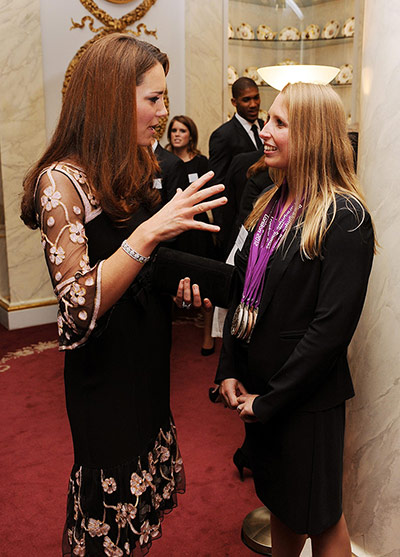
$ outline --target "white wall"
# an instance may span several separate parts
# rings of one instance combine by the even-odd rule
[[[65,72],[70,62],[81,46],[95,35],[88,27],[88,22],[84,29],[71,29],[71,18],[76,22],[80,22],[82,17],[92,15],[78,0],[40,0],[40,12],[43,53],[43,71],[46,119],[46,131],[49,138],[57,122],[61,101],[61,91]],[[128,29],[135,29],[138,23],[145,23],[149,30],[157,29],[157,39],[150,35],[143,34],[138,38],[151,42],[167,53],[170,59],[171,67],[167,82],[171,116],[185,113],[185,19],[184,10],[185,0],[157,0],[144,17]],[[133,10],[140,4],[139,0],[120,5],[102,0],[96,0],[97,6],[113,17],[118,19]],[[103,24],[95,18],[93,27],[98,28]]]
[[[359,155],[359,176],[366,193],[369,206],[375,222],[380,248],[374,262],[365,308],[351,348],[351,365],[357,396],[349,402],[348,407],[345,459],[344,507],[352,539],[360,549],[354,552],[359,556],[384,557],[400,557],[400,551],[400,347],[400,261],[399,257],[400,213],[399,179],[400,173],[400,118],[399,105],[400,83],[400,54],[398,42],[398,30],[400,26],[400,2],[388,2],[384,0],[365,0],[364,32],[363,37]]]

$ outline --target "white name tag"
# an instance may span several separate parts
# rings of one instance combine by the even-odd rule
[[[239,232],[234,245],[226,261],[227,264],[234,265],[234,258],[236,251],[241,250],[244,244],[248,234],[248,231],[245,229],[243,225],[242,225]]]
[[[199,176],[198,175],[197,173],[191,173],[193,174],[188,174],[188,179],[190,184],[196,180],[197,180]]]
[[[153,188],[156,189],[162,189],[162,179],[160,178],[156,178],[154,179],[153,180]]]
[[[235,246],[236,245],[238,250],[241,250],[245,242],[248,235],[248,232],[243,225],[242,225],[239,232],[235,242]]]

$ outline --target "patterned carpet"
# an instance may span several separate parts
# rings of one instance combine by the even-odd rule
[[[0,326],[0,457],[2,481],[0,485],[0,545],[2,557],[55,557],[61,555],[60,544],[64,518],[67,483],[73,460],[72,447],[64,401],[63,376],[63,355],[57,349],[55,325],[48,325],[16,331],[7,331]],[[246,514],[261,505],[255,495],[252,480],[248,475],[242,483],[232,462],[232,455],[243,439],[243,427],[236,414],[224,408],[222,404],[211,404],[208,399],[208,388],[212,383],[218,359],[217,353],[205,358],[200,355],[202,329],[199,317],[191,316],[187,320],[178,315],[173,328],[172,375],[172,406],[185,466],[188,492],[178,498],[178,508],[165,518],[162,537],[154,542],[150,552],[151,557],[206,557],[225,556],[238,557],[255,555],[241,543],[240,534],[242,521]]]

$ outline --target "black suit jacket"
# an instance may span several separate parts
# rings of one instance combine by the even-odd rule
[[[248,182],[246,174],[249,168],[263,156],[263,149],[238,154],[234,156],[229,166],[225,181],[225,190],[224,195],[228,198],[228,203],[214,210],[214,219],[221,229],[217,236],[218,244],[222,259],[225,260],[229,254],[236,238],[238,231],[238,221],[243,193]],[[256,177],[257,185],[261,184],[258,193],[272,183],[267,170]],[[253,193],[253,190],[247,194]]]
[[[225,177],[230,163],[233,157],[237,154],[257,150],[255,145],[246,131],[235,115],[232,119],[218,127],[211,135],[209,141],[209,163],[210,169],[214,171],[215,175],[213,179],[213,183],[224,183]],[[258,122],[261,129],[264,125],[263,121],[259,119]]]
[[[234,233],[239,231],[240,226],[244,223],[247,217],[251,212],[256,201],[272,184],[272,180],[269,174],[269,170],[267,169],[251,177],[247,181],[242,194],[238,215],[234,228]]]
[[[160,192],[163,205],[172,199],[175,194],[178,187],[185,189],[189,184],[184,162],[178,157],[165,149],[158,143],[158,144],[155,150],[155,154],[160,165],[161,170],[161,174],[157,177],[161,179],[161,188]]]
[[[241,251],[236,254],[236,262],[241,278],[225,322],[223,344],[216,379],[218,383],[227,378],[235,378],[242,381],[249,393],[261,395],[253,402],[253,410],[257,418],[264,423],[280,413],[292,410],[316,411],[334,407],[354,395],[352,383],[347,361],[347,349],[359,319],[364,302],[373,256],[373,232],[370,216],[363,213],[361,206],[353,201],[353,207],[343,198],[337,198],[337,213],[325,237],[322,257],[310,260],[301,257],[299,249],[300,239],[292,229],[284,246],[280,247],[272,261],[262,297],[257,322],[250,342],[245,350],[242,343],[230,334],[230,327],[235,309],[240,300],[243,287],[244,272],[252,235],[249,235]]]

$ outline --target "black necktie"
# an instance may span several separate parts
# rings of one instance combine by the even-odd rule
[[[262,143],[259,137],[258,130],[257,126],[254,123],[251,127],[251,131],[253,132],[255,140],[257,147],[257,149],[260,149],[262,145]]]

